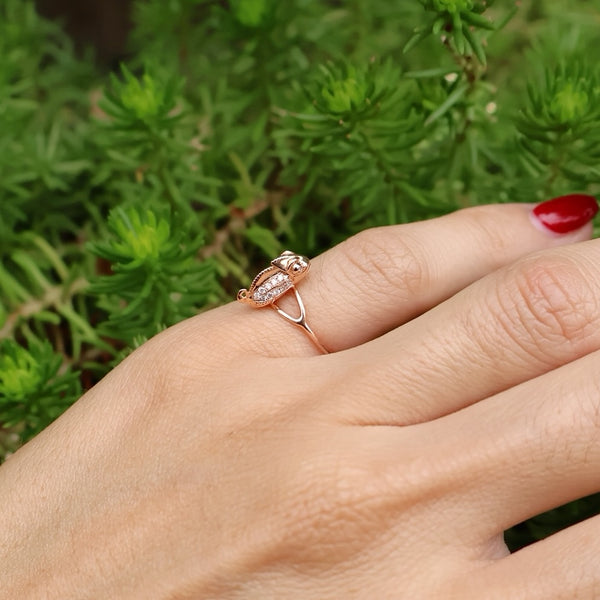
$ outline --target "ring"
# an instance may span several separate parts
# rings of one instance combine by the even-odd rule
[[[278,257],[271,261],[271,265],[256,276],[248,289],[241,289],[237,296],[238,301],[248,304],[254,308],[272,307],[282,317],[303,330],[320,352],[327,354],[328,350],[321,344],[313,331],[308,324],[306,318],[306,311],[300,295],[295,285],[306,276],[310,268],[310,259],[290,251],[284,251]],[[295,317],[280,309],[276,302],[289,291],[293,291],[300,311],[299,317]]]

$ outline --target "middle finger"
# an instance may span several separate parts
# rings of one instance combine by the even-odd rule
[[[333,399],[344,397],[344,419],[356,423],[374,425],[404,425],[428,421],[452,412],[540,375],[600,348],[600,269],[600,239],[531,255],[475,283],[452,298],[413,321],[380,338],[344,354],[340,367],[344,372]]]

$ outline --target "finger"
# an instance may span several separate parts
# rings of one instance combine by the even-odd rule
[[[592,600],[600,597],[600,570],[598,566],[598,554],[600,550],[600,517],[595,517],[568,528],[542,541],[536,543],[470,574],[473,589],[486,589],[486,600]]]
[[[533,251],[590,238],[591,226],[587,224],[597,209],[595,201],[588,196],[575,196],[567,202],[560,200],[541,205],[533,213],[531,205],[495,205],[475,207],[425,222],[373,229],[360,233],[313,260],[310,274],[298,286],[307,308],[309,323],[325,347],[331,351],[346,349],[375,338],[434,306],[484,275]],[[290,331],[290,325],[267,309],[251,310],[247,306],[235,305],[227,314],[234,318],[241,338],[256,348],[274,355],[315,354],[314,349],[300,331]],[[288,293],[279,303],[289,313],[297,312],[293,295]],[[571,224],[556,228],[556,220]],[[546,218],[548,214],[556,216],[550,223]],[[564,232],[554,234],[548,227]]]
[[[528,256],[480,280],[426,314],[381,338],[352,351],[351,357],[345,357],[346,370],[354,375],[339,390],[354,400],[345,404],[347,418],[365,424],[408,424],[435,419],[554,369],[600,348],[600,243],[599,239],[549,250]],[[365,405],[364,396],[376,399]]]
[[[449,480],[460,482],[459,503],[463,510],[479,517],[473,524],[473,533],[483,541],[491,539],[515,524],[571,501],[600,491],[600,352],[596,352],[544,375],[455,413],[434,421],[398,430],[401,447],[406,448],[408,440],[417,439],[426,440],[418,452],[424,463],[431,464]]]
[[[600,352],[596,352],[574,362],[451,415],[418,427],[423,439],[436,440],[435,444],[427,444],[429,454],[440,462],[447,461],[456,478],[462,482],[462,506],[481,516],[479,527],[483,539],[487,539],[524,520],[571,501],[600,491]]]

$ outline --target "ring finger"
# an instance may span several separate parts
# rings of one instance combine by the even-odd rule
[[[533,212],[530,205],[499,205],[479,206],[427,221],[364,231],[315,259],[310,274],[299,286],[308,314],[310,324],[324,346],[331,352],[353,347],[372,339],[402,324],[439,303],[486,274],[529,253],[542,249],[588,239],[592,233],[589,222],[597,209],[595,201],[587,196],[576,195],[553,200],[538,206]],[[267,310],[249,310],[247,306],[234,304],[220,309],[223,321],[235,320],[238,338],[246,343],[240,345],[270,356],[313,355],[315,350],[301,332],[291,330],[290,325]],[[279,303],[289,314],[295,311],[293,294],[287,294]]]

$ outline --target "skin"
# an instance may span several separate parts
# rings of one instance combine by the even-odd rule
[[[568,600],[600,598],[600,518],[593,518],[510,556],[501,534],[507,527],[548,509],[600,489],[600,326],[600,241],[589,241],[591,226],[567,235],[553,235],[532,224],[528,205],[473,207],[436,220],[364,232],[315,259],[309,276],[299,285],[313,328],[332,353],[319,356],[308,339],[269,309],[255,310],[236,302],[171,327],[136,351],[46,430],[0,467],[0,599],[245,599],[405,599]],[[293,312],[291,297],[281,307]]]

